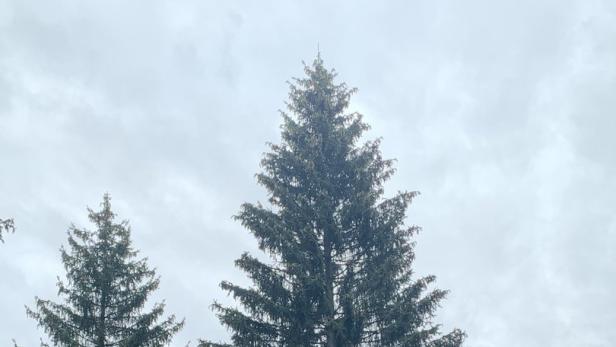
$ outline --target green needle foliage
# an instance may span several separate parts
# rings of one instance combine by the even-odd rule
[[[272,144],[262,163],[263,172],[257,175],[258,182],[268,190],[270,206],[245,203],[236,217],[257,239],[260,249],[270,256],[271,261],[264,262],[249,254],[243,254],[236,262],[236,266],[245,271],[254,284],[247,288],[223,281],[220,286],[240,302],[241,309],[214,303],[213,307],[223,325],[230,329],[234,346],[385,346],[452,347],[461,345],[465,334],[457,329],[444,335],[432,321],[436,310],[447,291],[429,288],[435,277],[414,278],[411,266],[414,256],[412,236],[420,229],[415,226],[405,226],[406,209],[418,192],[401,192],[390,198],[384,198],[383,184],[394,173],[393,162],[382,158],[378,140],[360,143],[362,135],[368,128],[359,113],[347,113],[350,97],[356,91],[334,81],[336,74],[324,67],[319,55],[311,66],[305,66],[306,78],[296,79],[290,85],[288,112],[283,112],[282,144]],[[222,346],[226,345],[202,341],[201,346]]]
[[[5,233],[14,232],[15,228],[13,219],[0,219],[0,242],[4,243],[4,242],[2,234]]]
[[[147,259],[135,259],[138,253],[132,246],[130,238],[130,228],[127,221],[117,222],[111,208],[109,195],[105,195],[102,204],[102,210],[98,212],[89,209],[89,218],[96,226],[96,231],[88,231],[71,226],[68,233],[69,251],[61,248],[62,261],[66,270],[67,283],[59,280],[57,284],[59,296],[63,299],[63,304],[36,298],[36,310],[27,308],[28,315],[37,321],[51,339],[55,346],[70,347],[145,347],[167,345],[175,334],[182,328],[184,321],[176,322],[174,314],[160,321],[164,310],[164,303],[156,303],[149,312],[143,313],[148,297],[159,285],[159,279],[146,263]]]

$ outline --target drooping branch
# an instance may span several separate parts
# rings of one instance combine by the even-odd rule
[[[14,220],[12,219],[0,219],[0,242],[4,242],[2,233],[6,233],[13,232],[15,231]]]

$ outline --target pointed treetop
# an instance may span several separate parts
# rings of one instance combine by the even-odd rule
[[[103,207],[103,210],[106,211],[111,211],[111,198],[109,193],[108,192],[104,194],[103,198],[103,202],[101,203],[101,207]]]

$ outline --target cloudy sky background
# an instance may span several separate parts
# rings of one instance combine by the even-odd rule
[[[278,142],[280,118],[277,110],[284,107],[290,77],[303,75],[301,61],[312,61],[319,45],[326,65],[337,70],[341,80],[360,89],[351,106],[373,126],[367,138],[383,137],[384,156],[398,159],[398,172],[387,186],[387,194],[403,189],[423,192],[410,209],[409,222],[424,227],[417,239],[416,273],[438,275],[438,287],[452,290],[435,319],[448,330],[455,326],[468,332],[467,346],[611,346],[616,339],[616,135],[616,4],[612,1],[347,1],[210,2],[202,1],[46,1],[0,0],[0,217],[15,217],[17,232],[0,245],[0,346],[9,345],[12,337],[25,346],[36,346],[43,333],[25,314],[24,304],[32,305],[35,295],[54,299],[56,276],[63,273],[58,250],[71,223],[88,227],[86,206],[97,208],[105,192],[110,192],[115,212],[132,223],[134,244],[163,278],[154,299],[166,299],[168,312],[186,318],[186,327],[173,342],[175,347],[200,338],[226,339],[227,333],[208,308],[214,299],[230,302],[217,285],[223,279],[246,283],[245,275],[233,267],[233,259],[257,246],[248,232],[231,219],[243,201],[265,200],[265,192],[253,179],[266,141]]]

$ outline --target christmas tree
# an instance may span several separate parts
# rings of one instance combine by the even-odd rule
[[[336,73],[324,67],[319,55],[310,66],[305,67],[306,78],[295,79],[290,85],[288,112],[283,112],[282,143],[272,145],[262,161],[263,172],[257,175],[258,182],[269,192],[269,206],[245,203],[236,217],[256,238],[260,249],[270,257],[269,262],[245,253],[236,262],[236,266],[247,273],[253,284],[249,289],[224,281],[220,286],[242,304],[240,309],[215,303],[213,307],[222,323],[230,329],[234,346],[432,346],[451,347],[461,345],[465,335],[458,329],[443,335],[431,319],[447,291],[428,288],[436,277],[415,278],[411,268],[414,255],[412,236],[419,230],[417,226],[405,226],[406,209],[418,192],[401,192],[390,198],[384,198],[383,184],[394,173],[393,162],[382,157],[378,140],[359,143],[367,127],[360,114],[347,112],[350,98],[356,90],[335,82]],[[225,345],[202,341],[202,346],[221,346]]]
[[[183,326],[183,321],[177,322],[174,314],[161,320],[164,312],[164,303],[154,304],[152,309],[145,313],[144,307],[150,294],[158,288],[159,280],[154,270],[149,268],[145,259],[136,259],[138,253],[132,246],[130,235],[130,227],[126,221],[115,222],[115,214],[111,211],[110,197],[105,195],[102,204],[102,211],[96,212],[89,209],[89,219],[97,226],[94,232],[70,226],[68,240],[69,250],[61,249],[62,261],[66,270],[66,282],[59,280],[57,285],[59,295],[63,300],[62,304],[36,298],[36,309],[27,308],[28,315],[36,320],[56,346],[77,347],[110,347],[114,346],[131,347],[165,346]]]

